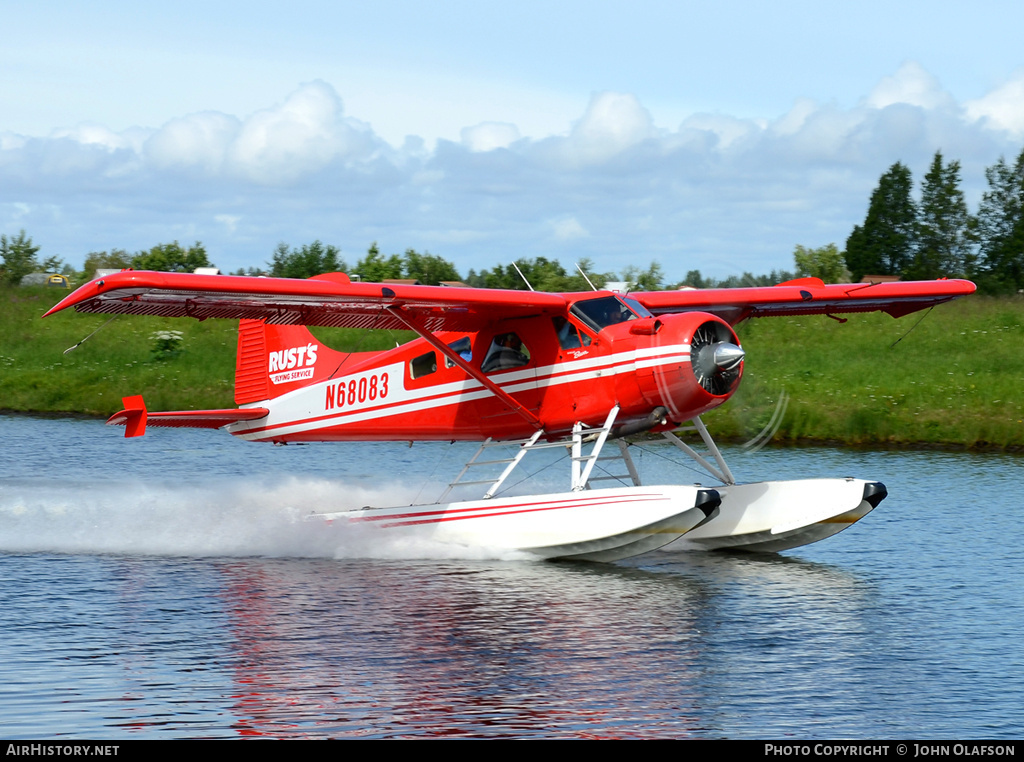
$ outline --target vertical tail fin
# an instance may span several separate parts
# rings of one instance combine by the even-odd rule
[[[270,325],[261,320],[242,319],[239,323],[235,384],[235,401],[239,406],[274,398],[294,390],[326,379],[340,365],[347,355],[324,346],[304,325]]]
[[[124,409],[107,420],[107,425],[126,425],[125,438],[140,437],[145,435],[148,412],[142,396],[137,395],[122,398]]]

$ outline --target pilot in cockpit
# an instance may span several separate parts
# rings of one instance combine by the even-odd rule
[[[608,308],[606,312],[604,325],[614,325],[623,322],[628,319],[624,314],[624,308],[622,304],[616,300],[610,300]]]

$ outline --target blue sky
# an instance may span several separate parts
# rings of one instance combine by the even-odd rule
[[[10,3],[0,15],[6,34],[0,57],[0,232],[28,231],[46,256],[59,255],[78,268],[91,250],[147,248],[158,242],[202,240],[214,262],[226,270],[264,264],[280,240],[296,245],[319,239],[337,245],[352,264],[376,240],[387,254],[411,247],[451,259],[464,273],[527,256],[592,260],[601,272],[659,261],[672,281],[697,268],[714,277],[792,267],[792,248],[845,242],[880,175],[897,159],[909,165],[919,181],[936,149],[961,162],[963,185],[973,208],[985,187],[984,168],[1024,147],[1024,6],[1018,2],[825,4],[806,2],[661,3],[346,3],[297,1],[288,3]]]

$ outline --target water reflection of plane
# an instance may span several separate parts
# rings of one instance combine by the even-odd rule
[[[756,643],[783,618],[800,617],[803,638],[816,639],[816,631],[835,629],[847,634],[858,628],[859,580],[831,567],[779,557],[659,553],[619,567],[517,563],[247,560],[220,565],[225,583],[221,594],[234,644],[227,659],[235,675],[234,725],[242,735],[281,737],[678,737],[705,735],[709,728],[708,707],[720,702],[720,678],[764,666],[765,654]],[[860,646],[835,642],[837,657]],[[734,645],[737,637],[751,640],[751,654]]]

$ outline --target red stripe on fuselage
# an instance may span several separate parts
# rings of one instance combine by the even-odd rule
[[[354,522],[386,522],[379,525],[385,527],[409,526],[469,519],[498,517],[502,516],[561,509],[599,506],[635,502],[663,501],[670,499],[660,493],[646,495],[624,495],[615,499],[599,498],[579,498],[561,503],[527,502],[508,505],[493,509],[483,506],[467,508],[430,511],[372,517],[361,517],[350,520]],[[403,521],[395,521],[398,519],[411,519]],[[480,511],[491,511],[485,514]],[[475,515],[463,515],[470,513]]]

